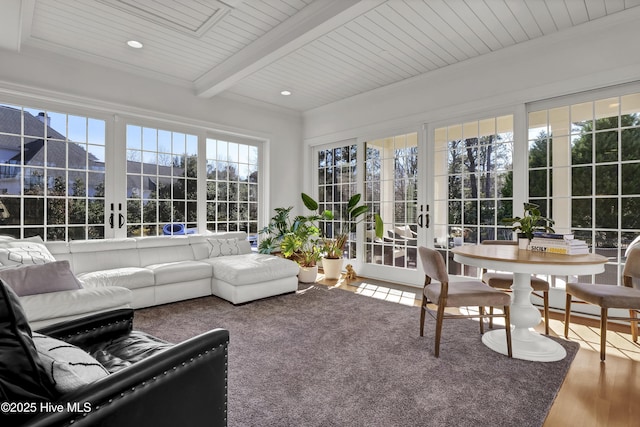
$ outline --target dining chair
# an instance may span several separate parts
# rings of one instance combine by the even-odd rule
[[[549,291],[550,285],[548,281],[532,275],[531,278],[531,286],[533,290],[532,295],[542,299],[543,304],[545,334],[549,335]],[[509,273],[488,272],[483,268],[482,275],[482,281],[491,287],[502,290],[506,292],[511,292],[511,287],[513,283],[513,274]],[[518,245],[519,242],[507,240],[484,240],[480,244],[493,245]],[[492,318],[488,326],[493,327]],[[490,308],[490,313],[492,312],[493,308]]]
[[[638,312],[640,312],[640,245],[632,248],[628,254],[623,272],[622,286],[602,284],[580,283],[567,283],[566,290],[565,324],[564,335],[567,339],[571,315],[571,302],[592,304],[599,306],[601,310],[600,317],[600,330],[601,342],[600,355],[601,361],[605,361],[607,320],[617,320],[630,321],[632,338],[637,344],[638,332]],[[608,317],[608,309],[629,309],[629,317]],[[573,301],[574,296],[577,300]]]
[[[420,337],[424,336],[425,315],[427,311],[436,320],[435,343],[435,356],[439,358],[439,351],[443,320],[453,318],[480,318],[480,334],[484,333],[484,318],[501,317],[505,319],[505,324],[508,356],[512,357],[511,331],[510,324],[510,295],[490,287],[478,280],[473,280],[450,282],[445,263],[441,254],[437,251],[420,245],[418,251],[425,275],[420,320]],[[461,314],[448,312],[444,310],[449,307],[467,307],[476,305],[479,309],[479,314]],[[497,306],[503,308],[503,314],[485,314],[484,307],[493,307]],[[432,310],[427,307],[428,303],[436,305],[436,310]]]

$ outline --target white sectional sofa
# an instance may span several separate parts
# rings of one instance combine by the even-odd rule
[[[82,313],[70,312],[70,306],[87,305],[93,313],[126,306],[141,308],[209,295],[215,295],[236,304],[290,292],[297,290],[299,268],[296,263],[282,258],[252,252],[244,232],[222,234],[168,236],[44,243],[56,261],[68,261],[71,269],[82,285],[83,289],[64,291],[70,300],[61,305],[56,302],[62,292],[55,292],[21,297],[28,318],[34,328],[86,315],[85,309]]]

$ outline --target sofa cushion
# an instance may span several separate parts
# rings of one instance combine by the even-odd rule
[[[109,239],[99,240],[71,241],[69,244],[70,251],[73,257],[73,270],[76,274],[95,271],[114,269],[124,267],[141,267],[139,255],[136,245],[135,239],[129,238],[124,239]]]
[[[270,255],[252,253],[248,254],[215,257],[207,260],[213,267],[213,273],[214,277],[234,285],[244,285],[258,283],[297,275],[299,271],[299,267],[297,263],[286,259]]]
[[[33,341],[38,352],[40,358],[46,368],[47,375],[59,393],[66,393],[93,382],[101,378],[105,377],[110,373],[101,364],[90,355],[83,350],[71,344],[34,332],[33,335]]]
[[[95,288],[109,286],[118,286],[130,289],[136,289],[145,287],[154,286],[155,282],[154,276],[152,271],[146,268],[134,267],[124,267],[81,273],[77,275],[78,279],[83,283],[84,287],[91,288]]]
[[[99,342],[88,347],[86,350],[107,369],[112,373],[116,372],[155,354],[172,347],[174,345],[141,331],[133,331],[109,341]]]
[[[204,258],[208,258],[209,246],[205,236],[200,234],[195,234],[191,235],[188,235],[189,246],[191,247],[193,254],[193,259],[200,260]]]
[[[76,289],[80,289],[83,287],[72,272],[68,261],[57,261],[49,263],[34,265],[26,265],[10,268],[0,270],[0,278],[20,296]]]
[[[73,257],[70,251],[68,242],[60,241],[49,241],[45,243],[47,248],[54,258],[59,261],[64,260],[69,261],[70,265],[71,271],[75,272],[73,261]]]
[[[188,237],[184,235],[178,236],[156,236],[136,238],[136,244],[140,254],[140,266],[146,266],[170,262],[190,260],[194,260],[194,255],[189,243]]]
[[[31,322],[89,314],[116,308],[129,307],[132,300],[131,290],[121,287],[110,286],[97,288],[86,288],[69,291],[64,291],[20,297],[20,300],[29,321]]]
[[[18,296],[0,279],[0,402],[35,402],[52,400],[54,389],[46,374],[45,368],[38,356],[36,349],[31,337],[32,333]],[[19,414],[3,414],[9,418],[9,424],[17,425],[18,420],[26,418]]]
[[[152,271],[155,277],[155,284],[160,285],[185,282],[207,278],[211,278],[212,274],[212,266],[208,263],[201,261],[177,261],[146,266],[151,271]]]
[[[41,238],[36,238],[30,238],[22,240],[10,241],[12,240],[0,242],[0,264],[5,266],[18,265],[28,265],[41,264],[56,261],[45,245]]]

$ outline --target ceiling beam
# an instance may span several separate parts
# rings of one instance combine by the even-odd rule
[[[35,3],[35,0],[3,0],[0,6],[0,48],[20,52],[22,41],[30,36],[32,22]]]
[[[355,18],[385,2],[385,0],[316,0],[291,17],[222,63],[207,72],[194,82],[195,93],[201,97],[212,97],[229,88],[242,79],[311,42],[321,36],[341,26]]]

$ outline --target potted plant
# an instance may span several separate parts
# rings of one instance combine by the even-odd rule
[[[319,246],[320,229],[312,223],[309,217],[297,216],[292,229],[284,235],[280,245],[282,255],[286,258],[294,260],[301,267],[298,276],[299,281],[303,283],[311,283],[316,281],[318,270],[317,263],[321,257],[322,253]]]
[[[538,205],[533,203],[525,203],[524,205],[524,213],[522,217],[505,218],[501,221],[512,226],[512,230],[518,234],[519,245],[520,249],[526,249],[530,241],[534,237],[534,232],[539,231],[549,232],[553,233],[554,231],[552,227],[555,221],[542,215]]]
[[[318,266],[317,264],[321,257],[322,253],[319,246],[312,245],[302,250],[298,259],[298,263],[300,267],[300,271],[298,277],[299,281],[303,283],[312,283],[316,281],[318,270]]]
[[[276,208],[274,216],[270,220],[269,224],[258,233],[268,235],[260,241],[258,248],[258,253],[269,254],[281,252],[280,247],[282,241],[285,235],[293,229],[293,223],[290,217],[290,213],[293,207],[291,206],[287,208]]]
[[[358,205],[361,198],[361,194],[355,194],[349,200],[347,204],[347,208],[342,219],[342,231],[331,236],[322,235],[323,247],[323,253],[322,264],[325,278],[330,279],[339,279],[342,271],[343,257],[344,248],[351,232],[355,232],[356,225],[366,219],[369,212],[369,206],[363,205]],[[302,192],[302,199],[305,206],[311,211],[318,212],[319,205],[313,198]],[[384,226],[382,218],[378,214],[374,214],[375,228],[375,233],[377,237],[382,238]],[[319,214],[316,214],[316,218],[327,220],[335,218],[331,211],[325,211]]]
[[[278,253],[285,258],[295,261],[300,266],[299,281],[304,283],[315,282],[318,270],[317,263],[322,254],[321,249],[320,230],[315,223],[325,217],[316,215],[306,216],[297,216],[293,219],[289,218],[293,207],[275,209],[276,213],[271,219],[268,225],[261,230],[260,234],[268,234],[261,241],[258,248],[259,252],[267,254]]]

